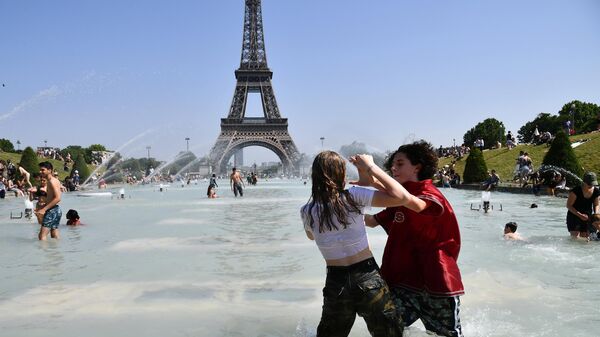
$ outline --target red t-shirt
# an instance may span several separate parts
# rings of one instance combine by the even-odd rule
[[[388,208],[375,215],[375,219],[388,232],[388,238],[383,256],[381,271],[382,276],[390,286],[407,288],[412,290],[423,291],[436,296],[452,296],[465,294],[457,261],[461,245],[459,228],[453,209],[441,192],[433,185],[431,179],[418,182],[409,182],[402,184],[410,193],[426,202],[427,206],[422,212],[418,213],[403,207]]]

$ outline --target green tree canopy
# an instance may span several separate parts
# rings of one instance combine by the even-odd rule
[[[71,176],[75,175],[74,174],[74,171],[77,170],[79,174],[80,178],[80,181],[83,182],[90,176],[90,171],[85,161],[85,156],[81,153],[80,152],[74,160],[74,164],[71,171]]]
[[[1,140],[0,138],[0,151],[9,152],[15,152],[14,146],[10,140],[2,138]]]
[[[70,145],[59,151],[60,155],[65,159],[67,158],[67,154],[70,154],[72,160],[75,160],[80,155],[84,156],[84,160],[85,158],[85,149],[82,147],[78,145]],[[81,173],[80,171],[80,175],[81,177]]]
[[[548,113],[540,113],[533,121],[528,122],[519,129],[517,139],[518,137],[519,142],[525,142],[530,143],[533,141],[533,137],[534,131],[537,125],[539,133],[547,131],[554,135],[561,130],[564,120],[555,115],[552,115]]]
[[[30,147],[26,147],[23,151],[19,164],[22,167],[31,174],[33,175],[39,172],[39,164],[37,156],[33,149]]]
[[[564,131],[559,131],[556,135],[548,151],[543,159],[543,165],[550,165],[562,168],[578,176],[583,176],[583,170],[571,146],[571,143],[568,137]],[[573,186],[576,182],[567,175],[567,181],[570,186]]]
[[[483,181],[488,178],[488,171],[487,166],[482,153],[478,148],[472,148],[469,155],[466,160],[465,167],[463,175],[463,179],[464,183],[479,183]]]
[[[99,144],[93,144],[86,148],[84,149],[86,162],[90,163],[94,162],[94,160],[98,163],[102,162],[101,161],[100,155],[97,154],[95,157],[93,152],[98,152],[107,151],[106,149],[103,145]]]
[[[106,147],[100,144],[91,144],[87,149],[91,151],[107,151]]]
[[[490,148],[494,146],[497,142],[503,143],[505,136],[506,132],[503,123],[493,118],[489,118],[479,123],[474,127],[465,133],[463,137],[464,144],[467,146],[472,147],[476,139],[480,138],[484,140],[485,148]]]
[[[590,132],[597,130],[598,117],[600,114],[600,106],[592,103],[583,102],[575,100],[565,104],[558,113],[559,117],[562,121],[570,120],[574,121],[572,126],[577,134]]]

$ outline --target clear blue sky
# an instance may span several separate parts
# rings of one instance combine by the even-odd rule
[[[263,0],[263,16],[268,62],[274,73],[273,84],[282,115],[289,119],[289,130],[301,152],[314,153],[321,149],[319,137],[325,136],[325,147],[335,149],[356,139],[384,152],[412,139],[424,138],[437,146],[461,142],[464,132],[486,118],[495,117],[513,132],[541,112],[555,113],[567,102],[574,99],[600,104],[600,0],[404,1],[307,0],[299,1]],[[243,0],[205,1],[124,1],[108,0],[86,1],[0,1],[0,83],[0,137],[34,147],[42,145],[45,138],[51,146],[103,144],[114,150],[146,131],[122,150],[126,156],[146,156],[146,146],[151,146],[151,156],[166,160],[185,148],[185,137],[190,137],[190,147],[198,156],[208,153],[218,135],[220,118],[226,117],[235,85],[234,71],[239,66],[244,5]],[[245,159],[258,161],[277,158],[266,150],[248,151]]]

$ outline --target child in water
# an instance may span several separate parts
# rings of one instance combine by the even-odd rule
[[[323,293],[324,299],[321,319],[317,329],[317,337],[334,336],[348,336],[357,315],[363,317],[372,336],[402,336],[402,321],[398,318],[389,289],[381,277],[378,266],[369,247],[364,220],[364,210],[372,206],[381,207],[407,205],[414,201],[403,187],[374,163],[372,156],[366,155],[352,156],[349,161],[358,168],[360,182],[376,179],[382,183],[382,190],[378,191],[356,186],[345,190],[346,162],[337,153],[330,151],[323,151],[315,157],[312,167],[312,190],[310,199],[301,209],[301,215],[307,237],[315,241],[327,265],[327,274]]]
[[[68,220],[66,224],[66,225],[71,226],[76,226],[81,225],[80,218],[77,211],[72,209],[71,209],[67,212],[66,217]]]
[[[589,237],[590,241],[600,241],[600,236],[599,238],[600,230],[600,214],[592,214],[590,217],[590,235]]]
[[[451,205],[441,192],[434,186],[431,179],[437,170],[438,158],[432,145],[423,140],[403,145],[386,160],[385,166],[395,180],[403,186],[414,201],[410,204],[387,208],[373,216],[366,216],[366,222],[369,227],[382,226],[388,237],[382,260],[381,275],[390,287],[400,317],[405,326],[410,326],[419,318],[428,331],[441,336],[456,337],[463,337],[460,319],[460,296],[464,294],[460,271],[457,262],[461,245],[461,240],[457,219]],[[380,182],[372,181],[368,185],[380,189]]]
[[[213,185],[209,185],[207,193],[207,197],[210,198],[216,198],[218,197],[215,190],[215,186]]]
[[[509,222],[505,225],[504,232],[504,239],[509,240],[523,240],[523,238],[519,235],[521,234],[516,233],[517,229],[518,226],[516,222]]]

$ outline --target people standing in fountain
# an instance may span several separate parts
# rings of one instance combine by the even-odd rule
[[[37,213],[38,211],[46,205],[47,195],[47,178],[40,176],[38,177],[40,181],[40,185],[30,189],[29,191],[30,201],[37,200],[35,207],[35,214],[40,225],[42,224],[43,216]]]
[[[61,200],[61,185],[59,180],[53,176],[53,167],[51,163],[47,161],[45,161],[39,164],[41,177],[47,179],[46,204],[35,213],[42,216],[42,222],[39,234],[38,235],[39,240],[46,240],[49,231],[52,238],[59,239],[59,233],[58,228],[62,214],[59,204]]]
[[[422,140],[409,144],[403,145],[389,157],[385,164],[386,168],[399,183],[406,188],[413,198],[417,199],[416,207],[403,206],[387,208],[373,216],[366,216],[366,222],[369,227],[382,226],[387,233],[388,237],[382,260],[382,276],[391,288],[399,314],[407,327],[413,324],[417,319],[421,320],[427,330],[442,336],[463,336],[459,315],[460,297],[464,292],[460,271],[457,264],[461,243],[460,231],[455,214],[450,204],[440,191],[434,186],[431,179],[437,168],[438,159],[431,144]],[[376,181],[372,186],[379,188]]]
[[[324,300],[321,319],[317,329],[317,336],[348,336],[357,315],[363,317],[372,336],[402,336],[402,323],[396,312],[389,289],[382,279],[376,262],[369,247],[364,220],[364,210],[372,206],[381,207],[405,205],[409,207],[415,207],[416,198],[412,197],[402,186],[374,164],[372,155],[359,155],[351,157],[350,161],[357,167],[359,174],[359,184],[368,185],[370,181],[376,180],[381,183],[380,192],[358,186],[345,190],[346,167],[343,158],[333,151],[324,151],[316,156],[312,165],[312,190],[310,199],[301,209],[301,215],[307,237],[315,241],[327,264],[327,275],[323,292]]]
[[[592,172],[586,172],[583,177],[583,181],[582,185],[575,187],[570,191],[566,206],[568,210],[566,220],[568,230],[574,239],[581,238],[587,239],[589,234],[588,224],[591,214],[595,214],[600,213],[600,191],[598,187],[598,183],[596,174]]]
[[[208,188],[207,189],[207,196],[210,198],[215,198],[216,196],[216,187],[218,187],[216,176],[217,175],[213,173],[210,179]],[[215,196],[210,196],[213,195]]]
[[[230,176],[230,185],[235,197],[237,197],[239,192],[240,197],[243,197],[243,187],[245,187],[243,180],[240,174],[237,170],[236,167],[233,167],[232,172]]]

